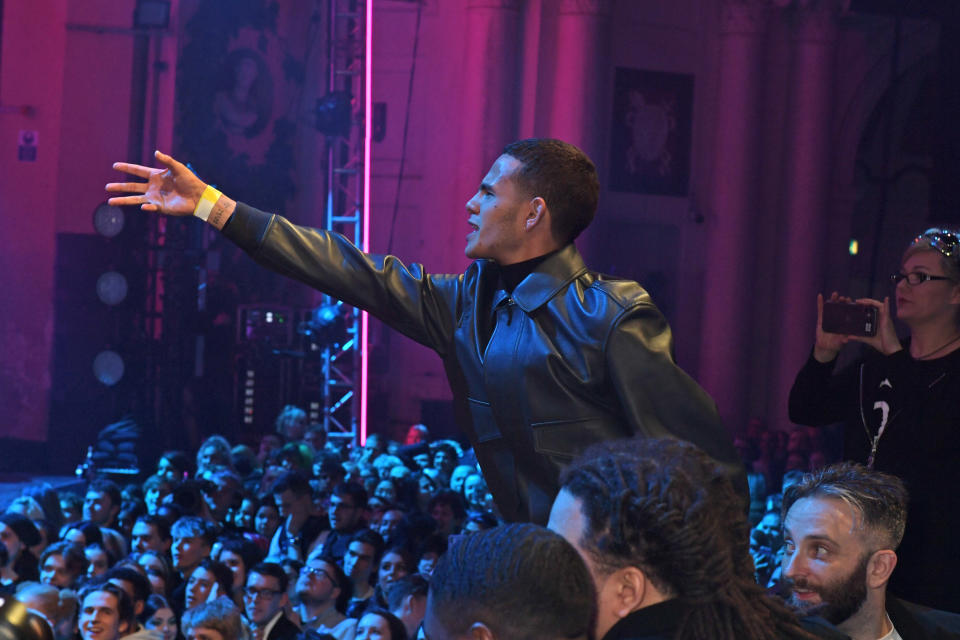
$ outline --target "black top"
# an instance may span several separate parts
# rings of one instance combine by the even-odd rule
[[[917,602],[947,610],[960,610],[960,591],[955,582],[960,570],[960,557],[955,544],[955,532],[960,529],[960,467],[956,466],[960,456],[960,350],[934,360],[913,360],[907,343],[901,351],[886,357],[870,348],[862,359],[832,375],[835,362],[819,363],[811,356],[795,380],[789,399],[790,418],[796,423],[817,426],[840,422],[844,423],[844,458],[866,464],[870,460],[873,442],[877,436],[873,468],[902,478],[910,494],[905,538],[897,552],[899,560],[890,583],[891,592]]]

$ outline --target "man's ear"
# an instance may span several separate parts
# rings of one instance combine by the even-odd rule
[[[539,224],[546,224],[549,220],[549,210],[544,199],[538,196],[530,200],[527,214],[524,220],[525,229],[529,231]]]
[[[495,637],[489,627],[480,622],[475,622],[470,628],[469,632],[471,640],[495,640]]]
[[[620,619],[639,609],[652,603],[646,602],[650,596],[649,581],[640,569],[631,565],[617,570],[608,577],[605,587],[606,597],[610,598],[609,604],[613,613]]]
[[[893,571],[897,563],[897,557],[894,551],[887,549],[874,552],[868,561],[866,578],[868,587],[873,588],[879,588],[884,586],[888,582]]]

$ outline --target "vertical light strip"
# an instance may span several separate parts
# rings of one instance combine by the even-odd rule
[[[364,105],[364,129],[363,188],[363,214],[362,227],[364,251],[370,252],[370,210],[372,135],[372,69],[373,37],[373,0],[366,0],[365,5]],[[368,377],[368,345],[369,315],[364,310],[361,314],[360,359],[360,444],[364,445],[367,435]]]

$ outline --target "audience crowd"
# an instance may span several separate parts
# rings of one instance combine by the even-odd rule
[[[796,615],[810,613],[796,598],[792,574],[781,581],[781,567],[792,567],[790,545],[784,545],[781,495],[816,472],[831,458],[822,441],[823,430],[766,431],[755,421],[736,442],[748,472],[750,491],[749,522],[729,479],[692,445],[632,444],[599,449],[572,468],[554,507],[550,530],[532,525],[503,525],[474,457],[453,440],[431,440],[426,426],[414,424],[401,444],[373,433],[360,448],[330,437],[297,407],[287,406],[276,420],[276,432],[263,435],[256,449],[212,435],[194,452],[164,451],[143,483],[120,485],[104,477],[91,480],[81,494],[34,486],[4,508],[0,521],[0,597],[24,603],[48,622],[52,640],[344,640],[436,638],[627,638],[642,618],[629,612],[658,603],[657,611],[700,625],[661,637],[836,637]],[[689,547],[706,526],[718,527],[718,533],[694,551]],[[640,529],[673,510],[669,527],[651,533]],[[609,575],[617,575],[630,594],[611,596]],[[672,598],[684,602],[688,591],[701,609],[659,604]],[[741,594],[716,605],[707,602],[718,589]],[[731,633],[703,636],[703,628],[727,624]],[[715,492],[700,515],[702,485]],[[729,556],[726,568],[709,570],[708,564]],[[670,529],[685,515],[685,529]]]

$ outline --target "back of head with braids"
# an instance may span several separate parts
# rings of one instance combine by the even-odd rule
[[[510,524],[464,536],[455,536],[448,551],[439,560],[430,580],[427,618],[435,618],[449,637],[467,636],[473,623],[480,622],[490,628],[496,638],[516,640],[553,640],[563,638],[587,638],[593,626],[596,603],[592,578],[578,552],[562,537],[542,527],[530,524]],[[441,635],[432,629],[431,635]]]
[[[676,639],[756,640],[778,638],[811,638],[783,602],[767,594],[754,580],[752,559],[749,553],[749,526],[743,499],[736,493],[724,469],[695,446],[675,439],[636,438],[603,443],[590,448],[569,466],[561,476],[561,487],[581,501],[586,530],[580,543],[602,574],[630,566],[638,567],[659,591],[684,601],[691,609],[679,628]]]

